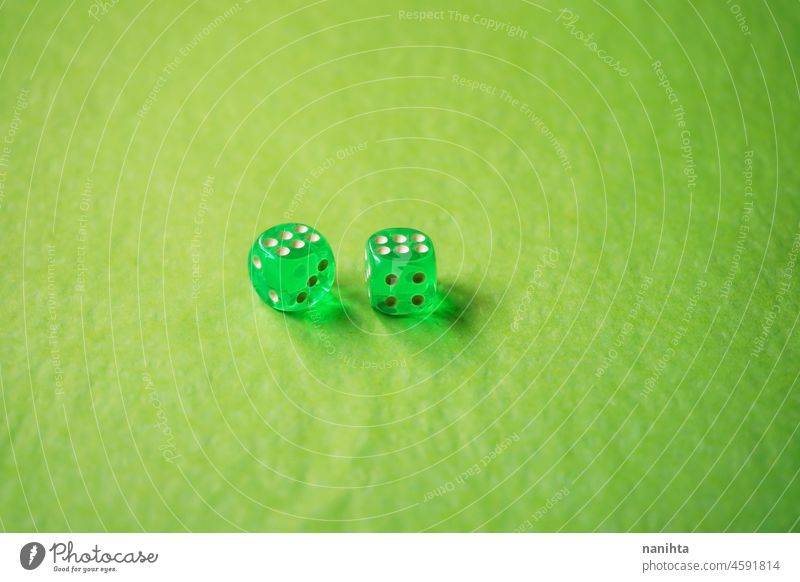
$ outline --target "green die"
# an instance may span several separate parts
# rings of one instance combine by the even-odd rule
[[[302,223],[287,223],[274,226],[266,230],[256,239],[249,253],[249,272],[251,281],[260,298],[273,308],[283,311],[301,311],[309,308],[329,293],[333,284],[335,267],[333,252],[325,238],[317,231]]]
[[[365,254],[368,291],[372,307],[384,313],[395,315],[419,314],[428,312],[434,307],[437,291],[435,250],[432,242],[428,236],[417,229],[405,228],[387,228],[374,233],[367,241]]]

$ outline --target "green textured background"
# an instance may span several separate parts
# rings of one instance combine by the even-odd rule
[[[800,220],[800,92],[794,64],[800,54],[800,9],[795,1],[775,2],[463,2],[111,2],[34,2],[0,1],[0,223],[2,230],[2,350],[0,357],[0,528],[7,530],[512,531],[672,530],[797,531],[800,527],[798,344]],[[286,219],[314,223],[331,240],[337,259],[336,297],[311,315],[287,317],[260,304],[247,279],[246,253],[256,233]],[[363,243],[370,232],[389,225],[418,227],[435,238],[446,305],[422,321],[381,317],[368,307],[362,272]],[[441,20],[414,22],[400,11],[443,9]],[[457,82],[462,78],[486,83],[474,90]],[[495,31],[480,16],[508,24]]]

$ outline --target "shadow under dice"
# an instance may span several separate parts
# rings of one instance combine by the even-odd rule
[[[329,293],[333,284],[335,267],[332,249],[324,237],[317,231],[302,223],[288,223],[274,226],[266,230],[256,239],[249,253],[249,273],[252,284],[263,301],[274,308],[283,311],[298,311],[307,309],[319,301]]]
[[[437,292],[436,273],[436,262],[433,244],[429,237],[418,230],[409,228],[388,228],[375,233],[368,239],[365,252],[366,264],[366,277],[371,306],[381,312],[393,315],[409,315],[429,312],[434,306]]]

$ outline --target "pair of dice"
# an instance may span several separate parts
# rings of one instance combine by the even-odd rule
[[[249,272],[251,281],[260,298],[270,306],[281,311],[301,311],[309,308],[326,296],[332,288],[335,269],[334,255],[329,243],[317,230],[303,223],[288,223],[271,227],[258,236],[249,253]],[[403,315],[429,312],[434,306],[437,292],[435,251],[432,243],[427,235],[418,230],[409,228],[386,228],[375,233],[366,241],[365,262],[367,289],[372,307],[386,314]]]

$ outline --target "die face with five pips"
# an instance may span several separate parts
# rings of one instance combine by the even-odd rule
[[[281,311],[301,311],[309,308],[329,293],[334,281],[335,264],[332,250],[328,242],[318,231],[303,223],[287,223],[274,226],[261,233],[252,246],[249,255],[249,273],[252,284],[263,301],[272,307]]]
[[[367,241],[365,254],[367,287],[372,307],[384,313],[394,315],[408,315],[426,313],[434,307],[437,289],[436,278],[436,261],[433,243],[426,234],[416,229],[395,227],[381,230],[373,234]]]

